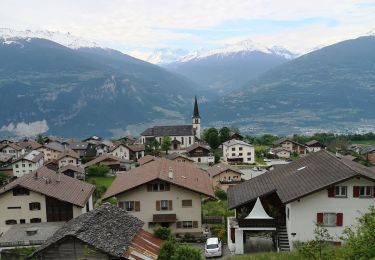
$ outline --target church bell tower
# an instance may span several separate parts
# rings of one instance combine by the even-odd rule
[[[195,130],[195,136],[200,139],[201,137],[201,118],[199,112],[198,104],[197,102],[197,98],[195,97],[194,109],[192,119],[192,123],[193,127]]]

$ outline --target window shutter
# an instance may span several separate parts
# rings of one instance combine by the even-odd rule
[[[323,213],[317,213],[317,224],[323,224]]]
[[[135,206],[135,211],[138,211],[139,213],[140,209],[140,201],[136,201],[134,202]]]
[[[360,194],[360,190],[359,186],[353,186],[353,197],[357,198],[357,196],[358,198]]]
[[[159,211],[160,211],[160,201],[156,201],[156,210]]]
[[[193,221],[193,228],[198,228],[198,221]]]
[[[173,208],[172,206],[173,202],[172,200],[171,200],[169,200],[169,208],[167,209],[172,210]]]
[[[334,197],[335,195],[335,187],[330,187],[327,189],[328,193],[328,197]]]
[[[231,227],[230,230],[230,237],[232,241],[232,243],[235,243],[235,228]]]
[[[170,184],[169,183],[165,183],[165,191],[170,191]]]
[[[336,216],[336,226],[343,226],[343,213],[337,213]]]
[[[152,184],[150,183],[148,184],[147,185],[147,191],[152,191]]]
[[[183,222],[179,221],[176,223],[177,227],[177,228],[181,228],[182,227],[182,223]]]
[[[118,207],[122,209],[124,208],[124,202],[120,201],[118,203]]]

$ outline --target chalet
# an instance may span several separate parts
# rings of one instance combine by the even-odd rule
[[[119,157],[117,158],[125,159],[129,160],[130,158],[130,153],[129,148],[124,144],[120,143],[111,148],[109,152],[114,156]]]
[[[326,149],[326,146],[318,141],[316,140],[312,140],[306,143],[305,144],[306,148],[307,146],[307,151],[310,152],[315,152],[319,151],[323,149]]]
[[[75,152],[78,153],[80,158],[91,159],[96,157],[96,150],[95,148],[96,144],[94,144],[86,142],[70,142],[68,147]]]
[[[215,159],[210,150],[210,147],[202,144],[200,143],[196,143],[186,148],[186,153],[188,157],[189,158],[195,162],[201,164],[212,165],[215,161]]]
[[[229,187],[230,186],[235,185],[241,182],[242,180],[241,176],[244,174],[239,170],[225,163],[219,163],[208,168],[207,171],[211,179],[212,185],[215,189],[220,189],[226,191]]]
[[[145,148],[146,147],[142,144],[136,144],[132,145],[127,145],[126,147],[128,148],[129,152],[129,160],[137,162],[138,160],[144,156]]]
[[[223,143],[222,145],[223,147],[223,155],[224,161],[231,163],[246,163],[251,164],[255,163],[255,151],[254,146],[250,144],[243,141],[233,139]]]
[[[365,156],[367,160],[371,162],[374,166],[375,164],[375,146],[369,146],[371,147],[364,148],[361,152],[361,154]]]
[[[119,173],[116,178],[103,197],[103,199],[108,199],[116,196],[119,207],[124,209],[133,215],[145,222],[144,228],[151,232],[155,226],[170,227],[173,233],[178,234],[189,233],[195,235],[202,235],[201,208],[201,195],[214,197],[214,194],[208,173],[196,167],[192,164],[184,163],[163,159],[150,162],[127,172]]]
[[[156,139],[161,145],[163,136],[171,136],[173,143],[170,150],[182,150],[195,143],[200,138],[201,134],[201,118],[199,114],[197,99],[195,98],[194,108],[191,125],[180,125],[160,126],[156,126],[147,129],[143,132],[141,134],[140,142],[146,145],[151,144]]]
[[[93,165],[105,165],[109,167],[113,173],[114,173],[120,170],[121,168],[121,159],[117,157],[110,154],[104,154],[86,163],[84,166],[85,169]]]
[[[61,154],[59,156],[56,160],[59,168],[63,167],[67,165],[72,165],[76,166],[79,165],[79,155],[75,152],[71,150],[66,150]]]
[[[0,214],[0,233],[6,231],[11,225],[15,224],[64,221],[67,221],[84,213],[92,209],[92,193],[94,192],[95,186],[91,184],[57,173],[45,167],[43,167],[33,172],[28,173],[4,186],[0,191],[0,203],[1,207]]]
[[[279,158],[287,159],[290,158],[291,155],[290,151],[283,147],[274,147],[276,148],[271,148],[270,153],[271,154],[275,155]]]
[[[110,204],[106,203],[90,212],[84,214],[68,222],[62,227],[49,239],[30,256],[36,259],[50,260],[59,259],[109,259],[113,260],[122,259],[133,259],[156,260],[158,257],[160,249],[164,242],[142,229],[144,223],[137,218],[129,214],[124,210]]]
[[[20,177],[27,173],[34,171],[38,169],[43,166],[44,160],[44,156],[42,152],[36,151],[32,151],[13,161],[12,164],[13,172],[13,176]]]
[[[270,232],[273,238],[275,248],[279,250],[286,250],[293,249],[295,241],[305,241],[314,239],[314,233],[315,223],[319,223],[326,227],[329,233],[333,238],[332,243],[338,244],[342,242],[340,238],[345,228],[356,224],[359,216],[368,210],[370,206],[374,204],[375,171],[359,164],[345,159],[340,159],[325,150],[321,150],[306,156],[289,164],[277,168],[228,189],[228,207],[235,210],[235,217],[228,219],[228,246],[238,254],[244,253],[244,240],[253,232],[261,230]]]
[[[42,152],[43,152],[44,156],[44,161],[55,160],[65,151],[65,146],[58,142],[49,142],[40,147],[35,150]]]
[[[13,159],[17,159],[21,157],[21,156],[25,154],[26,150],[26,149],[20,146],[15,143],[8,143],[0,146],[0,153],[8,154],[12,155]]]
[[[194,163],[194,160],[193,160],[182,154],[176,153],[171,153],[173,154],[169,154],[165,156],[166,159],[175,161],[185,163]]]
[[[78,179],[83,180],[85,180],[85,172],[83,168],[79,166],[68,164],[67,165],[62,167],[58,169],[58,172],[67,176]]]
[[[276,147],[280,146],[292,153],[297,153],[298,155],[302,155],[306,154],[307,150],[307,147],[304,145],[287,138],[284,138],[280,139],[275,142],[274,141],[274,146]]]

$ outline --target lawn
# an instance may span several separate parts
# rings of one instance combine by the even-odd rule
[[[279,253],[275,252],[272,252],[268,253],[257,253],[242,255],[229,257],[225,259],[234,260],[301,260],[305,259],[304,257],[296,252],[285,252]]]
[[[359,144],[367,146],[374,145],[375,145],[375,140],[364,140],[360,141],[348,141],[349,144]]]
[[[87,182],[95,184],[97,187],[100,186],[105,186],[107,188],[111,185],[115,178],[115,176],[107,176],[101,177],[97,176],[87,177]]]

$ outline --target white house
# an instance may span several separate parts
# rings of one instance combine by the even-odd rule
[[[319,151],[323,149],[326,149],[326,146],[318,141],[316,140],[312,140],[306,143],[305,144],[306,148],[307,146],[307,151],[310,152],[315,152]]]
[[[145,145],[150,144],[156,139],[161,145],[163,136],[170,136],[172,139],[172,143],[171,150],[183,150],[195,143],[197,139],[200,139],[201,135],[201,118],[199,114],[197,99],[195,99],[194,109],[192,119],[192,124],[188,125],[180,125],[160,126],[156,126],[147,129],[141,133],[140,143]]]
[[[14,159],[17,159],[24,155],[26,151],[25,148],[24,148],[20,146],[15,143],[6,143],[8,144],[0,145],[0,152],[5,154],[9,154],[13,156]]]
[[[370,206],[375,204],[375,170],[345,159],[340,159],[325,150],[310,154],[292,163],[263,174],[245,182],[229,188],[228,193],[228,203],[230,209],[235,209],[236,217],[229,220],[229,233],[233,235],[228,237],[229,245],[237,254],[245,253],[242,237],[256,228],[271,232],[275,241],[280,241],[275,246],[282,251],[293,249],[294,241],[306,241],[314,239],[314,230],[317,222],[324,225],[333,238],[332,243],[338,245],[342,243],[341,236],[345,227],[356,225],[358,217],[367,212]],[[254,207],[255,202],[258,198],[270,218],[249,219],[241,213],[251,211]]]
[[[79,161],[79,154],[71,150],[65,150],[56,160],[58,164],[58,167],[61,168],[68,165],[78,166],[80,164]]]
[[[33,150],[16,160],[12,162],[13,174],[14,176],[19,177],[20,177],[28,173],[38,169],[43,166],[44,160],[44,156],[42,152],[37,151]]]
[[[275,155],[279,158],[287,159],[290,158],[291,154],[289,150],[288,150],[283,147],[275,147],[277,148],[271,148],[270,153],[270,154],[274,154]]]
[[[122,144],[119,144],[115,146],[110,150],[110,154],[117,157],[121,159],[124,159],[129,160],[130,158],[130,153],[129,149],[126,145]]]
[[[193,160],[194,162],[199,164],[210,165],[214,164],[215,160],[215,159],[213,155],[210,150],[210,147],[199,143],[196,143],[186,148],[186,153],[189,159]]]
[[[232,139],[222,144],[224,161],[231,163],[232,162],[248,163],[251,164],[255,163],[255,151],[254,146],[250,144],[243,141],[239,140]]]

